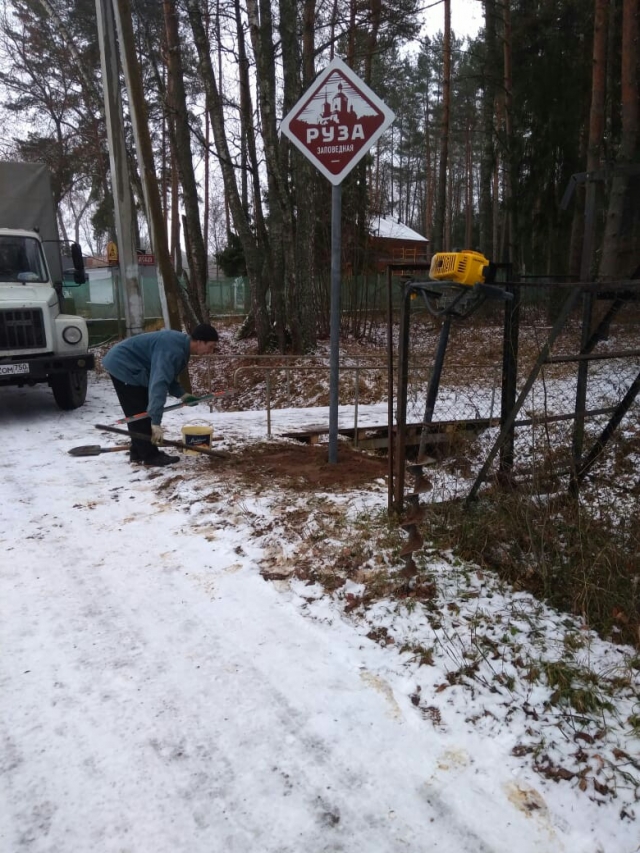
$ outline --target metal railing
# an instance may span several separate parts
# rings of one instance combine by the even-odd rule
[[[330,371],[329,366],[311,366],[297,365],[292,368],[288,367],[250,366],[246,365],[236,369],[233,378],[233,388],[237,387],[236,382],[238,376],[245,371],[261,370],[265,373],[266,391],[267,436],[271,439],[271,376],[273,372],[278,372],[284,369],[286,373],[287,396],[290,397],[290,374],[292,369],[297,371],[312,372]],[[354,371],[354,447],[358,446],[358,414],[359,400],[360,370],[381,370],[385,367],[379,365],[371,366],[365,366],[359,365],[342,365],[339,372]]]
[[[267,432],[268,439],[272,437],[271,423],[272,401],[272,374],[284,371],[286,395],[289,400],[291,396],[291,375],[292,371],[313,372],[328,372],[330,368],[329,364],[309,365],[299,364],[301,356],[275,355],[251,355],[251,359],[254,363],[237,367],[233,374],[232,389],[238,390],[238,379],[241,374],[257,370],[265,373]],[[340,372],[354,372],[354,446],[357,447],[358,411],[359,404],[360,372],[369,370],[386,371],[386,361],[382,358],[372,357],[367,361],[373,361],[373,364],[363,363],[361,359],[355,364],[345,364],[340,366]],[[211,387],[211,369],[214,362],[221,362],[230,360],[222,356],[209,356],[207,360],[207,376],[208,386]]]
[[[267,437],[272,438],[272,421],[274,382],[274,374],[284,373],[285,394],[287,399],[291,399],[292,374],[296,372],[311,373],[330,372],[330,364],[299,364],[304,357],[290,355],[269,354],[246,356],[251,363],[238,366],[234,369],[231,387],[232,392],[240,391],[239,382],[241,376],[257,370],[265,375],[265,405],[267,425]],[[354,447],[358,446],[360,391],[360,378],[362,372],[378,371],[385,377],[385,393],[389,393],[386,385],[387,365],[386,356],[373,356],[358,359],[353,363],[340,365],[340,373],[353,373],[354,439]],[[237,356],[226,356],[221,353],[210,356],[203,356],[207,361],[207,372],[206,376],[207,388],[211,388],[214,375],[214,365],[237,360]],[[490,418],[493,418],[497,379],[492,370],[491,387]],[[425,368],[424,359],[410,359],[410,369]],[[319,356],[311,356],[311,360],[318,360]],[[422,381],[426,383],[428,376],[424,376]],[[214,404],[209,403],[211,412]],[[388,415],[385,419],[386,426],[388,421]],[[464,420],[470,420],[468,414]]]

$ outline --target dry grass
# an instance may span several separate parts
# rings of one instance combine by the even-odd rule
[[[607,639],[640,647],[640,530],[636,523],[617,523],[600,503],[595,513],[593,504],[561,493],[550,499],[542,499],[530,490],[505,491],[494,488],[484,493],[480,501],[467,507],[463,502],[429,505],[427,521],[431,538],[440,547],[452,550],[463,559],[496,572],[515,589],[527,590],[556,608],[580,616],[586,625]]]

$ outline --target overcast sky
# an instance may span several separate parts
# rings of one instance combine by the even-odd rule
[[[451,0],[452,28],[457,37],[475,37],[483,24],[483,11],[482,0]],[[444,5],[443,0],[435,0],[435,2],[427,3],[423,14],[425,21],[425,26],[422,34],[432,36],[444,28]]]

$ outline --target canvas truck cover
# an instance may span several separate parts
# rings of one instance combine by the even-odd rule
[[[42,163],[0,162],[0,228],[38,230],[43,241],[59,241],[59,235],[48,167]],[[56,242],[44,242],[45,253],[52,277],[54,282],[62,280],[62,269],[60,253],[60,244]]]

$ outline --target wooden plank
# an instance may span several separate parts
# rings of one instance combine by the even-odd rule
[[[457,433],[473,431],[478,432],[497,423],[487,419],[478,419],[465,421],[440,421],[427,424],[428,437],[427,444],[440,444],[448,443]],[[361,426],[357,428],[358,446],[362,449],[380,449],[388,447],[388,426]],[[320,437],[329,433],[329,427],[325,425],[313,425],[299,430],[280,434],[281,436],[309,444],[317,444]],[[406,443],[412,445],[419,444],[423,426],[422,422],[406,425]],[[353,440],[354,428],[339,428],[338,433]],[[391,434],[394,439],[396,432],[395,426]]]

